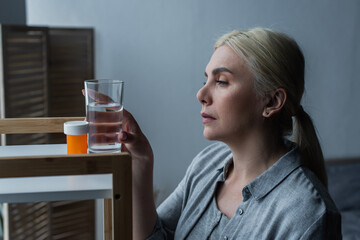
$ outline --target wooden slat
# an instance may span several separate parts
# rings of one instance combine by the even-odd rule
[[[112,227],[113,229],[112,222],[113,218],[112,209],[112,199],[104,199],[103,204],[104,202],[104,240],[112,240]]]
[[[86,117],[60,117],[56,118],[55,117],[51,118],[13,118],[0,119],[0,133],[9,134],[32,133],[59,133],[63,132],[63,124],[68,121],[83,121]]]
[[[12,118],[37,117],[43,117],[48,116],[48,110],[47,91],[48,87],[47,83],[48,51],[48,28],[40,27],[14,26],[2,25],[3,61],[3,70],[4,98],[4,114],[2,117]],[[24,141],[29,138],[23,135],[20,138],[13,135],[7,135],[4,139],[8,145],[19,144],[28,144]],[[48,140],[48,134],[36,135],[37,140],[36,143],[46,143]]]
[[[112,173],[112,159],[123,158],[127,159],[126,153],[110,154],[86,154],[47,156],[29,156],[24,159],[24,157],[0,157],[1,169],[0,168],[1,177],[23,177],[46,176],[72,175],[91,174],[95,174]]]
[[[21,204],[9,204],[9,214],[13,217],[9,220],[11,221],[9,225],[10,227],[11,239],[49,239],[49,231],[47,224],[49,220],[49,206],[45,203],[23,203]]]
[[[84,201],[71,201],[51,202],[50,204],[52,212],[51,218],[52,220],[51,228],[52,236],[52,240],[63,239],[68,239],[91,240],[95,239],[94,233],[95,225],[95,202],[92,200],[88,200]]]
[[[132,222],[122,216],[132,216],[132,194],[122,194],[129,191],[126,189],[132,189],[132,171],[124,171],[124,169],[132,169],[131,161],[113,161],[113,196],[112,200],[113,214],[113,222],[117,222],[117,226],[113,226],[113,239],[118,240],[114,236],[122,236],[126,239],[132,239]],[[118,179],[124,179],[123,181],[119,181]],[[131,231],[127,230],[131,229]]]
[[[47,35],[47,28],[15,26],[7,26],[2,26],[3,48],[4,89],[6,89],[5,94],[5,117],[26,117],[20,112],[12,112],[18,108],[25,109],[35,104],[42,107],[43,110],[39,112],[39,117],[43,117],[47,115],[47,63],[48,59],[47,50],[47,44],[48,40]],[[34,86],[37,92],[37,96],[40,96],[40,101],[32,102],[35,99],[34,94],[31,89],[31,85]],[[22,91],[25,95],[21,98],[11,98],[16,94]],[[25,80],[33,75],[37,75],[37,78],[30,81]],[[27,58],[22,58],[25,54]],[[25,96],[27,92],[29,96]]]
[[[84,80],[90,79],[94,79],[94,71],[93,60],[94,56],[93,51],[93,29],[51,28],[49,31],[49,41],[50,45],[49,52],[49,59],[50,63],[49,68],[49,116],[77,116],[80,114],[85,114],[85,100],[80,91],[84,88]]]

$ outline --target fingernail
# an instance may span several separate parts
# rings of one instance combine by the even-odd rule
[[[125,132],[121,132],[122,136],[121,137],[122,142],[123,141],[127,140],[127,134]]]

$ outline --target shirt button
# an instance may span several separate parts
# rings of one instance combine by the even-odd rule
[[[228,240],[228,237],[226,236],[224,236],[224,240]]]
[[[240,208],[238,211],[239,215],[242,215],[244,213],[243,209]]]

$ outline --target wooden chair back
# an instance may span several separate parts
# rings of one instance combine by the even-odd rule
[[[85,119],[85,117],[51,117],[47,118],[6,118],[0,119],[0,134],[14,134],[35,133],[59,133],[63,132],[63,124],[68,121],[81,121]]]

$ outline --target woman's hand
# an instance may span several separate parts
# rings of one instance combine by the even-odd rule
[[[145,136],[142,132],[138,124],[134,118],[129,112],[124,109],[123,111],[122,130],[118,136],[118,141],[122,143],[122,151],[126,151],[130,153],[133,160],[133,166],[138,166],[134,164],[142,162],[144,164],[149,163],[153,166],[153,154],[152,149],[149,142]],[[97,103],[106,104],[114,101],[108,96],[91,89],[87,89],[87,93],[89,98],[93,99]],[[82,92],[85,97],[86,94],[83,88]],[[111,110],[111,106],[107,108]]]
[[[130,153],[132,157],[134,164],[141,163],[145,164],[146,163],[151,163],[152,165],[153,159],[153,152],[149,142],[145,135],[142,132],[138,124],[132,115],[128,111],[124,109],[123,112],[122,130],[119,135],[118,139],[122,144],[122,150]]]
[[[122,145],[122,151],[129,152],[132,158],[132,168],[133,202],[133,239],[145,239],[152,231],[156,222],[157,216],[153,195],[153,168],[154,162],[152,149],[148,140],[141,130],[138,124],[132,115],[123,108],[122,130],[118,135],[118,140]],[[112,102],[112,99],[105,95],[92,90],[88,89],[88,96],[99,103],[107,103]],[[85,93],[83,89],[83,95]]]
[[[153,152],[149,142],[141,130],[135,119],[129,112],[124,109],[122,131],[119,135],[119,140],[122,144],[122,150],[130,153],[132,158],[133,188],[133,239],[137,240],[140,239],[144,239],[151,234],[156,222],[157,216],[153,195]]]

